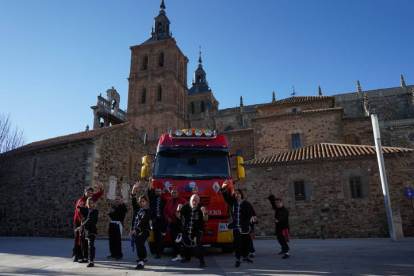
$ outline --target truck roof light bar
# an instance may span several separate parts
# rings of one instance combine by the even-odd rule
[[[218,133],[217,130],[211,131],[212,130],[194,129],[179,129],[174,131],[172,130],[169,131],[169,135],[171,139],[214,139],[216,138]]]

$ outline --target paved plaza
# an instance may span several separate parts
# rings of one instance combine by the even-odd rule
[[[105,259],[109,255],[107,239],[100,239],[96,241],[97,254],[94,268],[86,268],[86,264],[72,263],[71,252],[73,240],[60,238],[6,237],[0,237],[0,275],[124,275],[232,275],[236,276],[249,275],[263,276],[268,275],[283,275],[287,276],[304,275],[310,276],[321,275],[399,275],[414,276],[414,238],[406,238],[393,242],[388,239],[328,239],[324,240],[310,239],[292,239],[290,243],[291,251],[291,259],[283,260],[277,253],[280,248],[276,240],[272,238],[267,239],[255,238],[255,245],[257,253],[253,263],[242,263],[240,268],[235,268],[235,258],[233,254],[226,254],[215,248],[207,248],[206,268],[199,268],[197,259],[193,258],[191,262],[183,264],[170,262],[171,252],[167,249],[161,259],[154,259],[154,255],[149,255],[149,260],[144,270],[138,271],[134,269],[136,265],[136,257],[127,240],[123,241],[124,260],[118,261]]]

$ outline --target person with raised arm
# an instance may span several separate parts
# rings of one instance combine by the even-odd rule
[[[288,221],[289,214],[288,210],[283,206],[283,202],[281,198],[276,198],[273,194],[272,188],[270,189],[268,198],[272,206],[275,211],[275,215],[273,219],[275,226],[275,233],[277,237],[278,241],[281,246],[281,252],[277,253],[280,255],[285,255],[281,258],[286,259],[290,258],[289,249],[290,249],[287,243],[289,242],[289,219]]]
[[[133,200],[138,205],[139,203],[139,210],[135,211],[132,225],[130,233],[129,233],[132,237],[136,247],[136,251],[138,259],[138,263],[135,269],[144,269],[144,263],[147,258],[147,253],[145,245],[146,241],[150,235],[150,223],[149,225],[150,217],[150,211],[148,207],[148,200],[146,196],[142,195],[138,198],[138,204],[135,196]]]
[[[86,188],[83,194],[76,203],[75,207],[75,211],[73,223],[74,225],[74,229],[78,228],[81,224],[82,216],[78,209],[78,206],[84,207],[88,198],[93,198],[95,203],[104,193],[104,191],[102,183],[99,183],[98,188],[99,186],[99,191],[95,193],[93,188]],[[81,245],[83,241],[84,237],[80,236],[78,231],[74,231],[75,235],[74,240],[73,252],[72,256],[74,262],[86,262],[88,255],[84,256],[82,250]]]
[[[89,197],[86,202],[86,207],[79,206],[77,207],[82,216],[82,220],[81,225],[74,230],[77,232],[83,237],[81,246],[82,248],[84,258],[87,257],[87,261],[85,258],[83,262],[88,262],[87,267],[94,267],[95,249],[94,242],[96,238],[97,234],[97,229],[96,225],[98,221],[98,211],[95,207],[95,201],[93,197]]]

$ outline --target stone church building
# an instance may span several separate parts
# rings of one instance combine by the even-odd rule
[[[337,95],[323,95],[321,89],[313,96],[298,96],[277,100],[273,97],[268,103],[244,106],[242,97],[237,108],[219,109],[219,102],[209,86],[200,54],[190,89],[187,85],[187,58],[178,46],[170,31],[170,23],[163,0],[149,39],[131,48],[131,60],[127,112],[119,108],[120,98],[115,88],[108,89],[106,98],[99,94],[96,106],[92,106],[94,117],[92,130],[32,143],[0,156],[0,160],[8,160],[10,168],[9,173],[1,177],[0,191],[10,196],[1,198],[0,223],[5,226],[0,231],[0,235],[71,236],[75,203],[86,186],[97,187],[97,182],[105,185],[105,195],[97,202],[100,213],[99,234],[105,237],[109,219],[107,215],[115,194],[122,194],[126,203],[129,189],[139,177],[140,158],[147,153],[155,153],[158,137],[172,129],[195,128],[216,129],[227,137],[231,151],[245,158],[246,177],[235,185],[245,190],[249,201],[253,204],[260,221],[256,229],[256,235],[272,235],[274,230],[271,221],[272,212],[266,198],[271,188],[277,197],[282,197],[290,213],[292,236],[305,238],[336,237],[383,237],[389,235],[379,174],[370,115],[374,113],[378,115],[386,165],[391,201],[398,227],[399,235],[414,236],[414,221],[410,201],[404,194],[404,188],[413,187],[414,178],[406,175],[407,165],[413,160],[414,128],[414,85],[407,85],[401,74],[399,87],[363,91],[358,81],[356,92]],[[131,220],[131,209],[124,228],[128,228]]]

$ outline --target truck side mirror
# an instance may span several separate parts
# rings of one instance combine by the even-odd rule
[[[237,171],[238,179],[244,179],[245,177],[245,170],[243,166],[242,165],[244,162],[243,157],[239,156],[235,157],[237,158]]]
[[[142,157],[142,162],[141,173],[141,177],[142,179],[146,179],[148,174],[148,167],[149,157],[150,156],[146,155]]]

